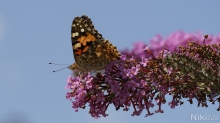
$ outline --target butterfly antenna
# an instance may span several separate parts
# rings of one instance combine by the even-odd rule
[[[70,66],[67,64],[58,64],[49,62],[48,64],[61,65],[65,65]]]
[[[52,73],[60,71],[69,67],[66,67],[55,71],[51,71],[54,72]]]
[[[58,64],[49,62],[49,64],[58,65],[64,65],[68,66],[61,69],[55,71],[51,71],[54,72],[52,73],[60,71],[64,69],[69,68],[69,65],[67,64]]]

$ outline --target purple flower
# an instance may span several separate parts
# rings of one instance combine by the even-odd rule
[[[174,100],[173,100],[167,104],[173,109],[176,107],[174,106],[178,106],[177,102]]]
[[[139,116],[143,110],[147,111],[146,117],[155,114],[150,111],[155,106],[159,106],[155,113],[164,113],[161,106],[166,103],[166,95],[172,95],[173,97],[172,101],[167,104],[172,108],[173,108],[184,103],[180,101],[184,98],[188,98],[190,103],[192,103],[194,98],[198,100],[198,105],[207,106],[207,96],[209,101],[213,103],[220,100],[219,96],[216,98],[219,94],[220,83],[218,78],[220,78],[219,72],[220,66],[220,55],[219,57],[220,50],[219,45],[212,43],[220,43],[220,36],[214,36],[210,35],[208,39],[204,41],[204,37],[199,33],[192,34],[181,31],[171,34],[166,39],[159,35],[151,39],[150,45],[147,45],[142,42],[135,43],[135,48],[131,52],[127,50],[126,55],[122,55],[121,59],[112,61],[106,66],[105,71],[92,76],[90,72],[76,77],[68,76],[66,90],[67,88],[66,98],[72,102],[72,108],[77,112],[79,108],[85,108],[88,104],[90,116],[96,118],[109,116],[105,113],[111,104],[118,110],[123,109],[123,111],[133,110],[132,116]],[[219,106],[216,110],[220,110]]]
[[[127,69],[126,71],[127,75],[126,73],[127,77],[128,77],[132,78],[133,76],[134,78],[135,74],[136,76],[140,68],[140,65],[137,65],[137,66],[130,68],[132,69]]]
[[[105,101],[105,97],[104,92],[98,92],[97,96],[97,100],[103,102]]]
[[[188,41],[189,42],[192,41],[196,43],[203,43],[204,37],[204,35],[200,32],[191,33],[187,33],[183,31],[177,31],[164,38],[160,35],[157,35],[149,40],[150,43],[148,44],[142,43],[144,42],[138,42],[134,43],[133,48],[132,50],[122,50],[121,53],[127,55],[128,58],[130,58],[133,56],[134,59],[140,61],[144,58],[151,57],[150,53],[149,55],[149,51],[155,56],[158,56],[164,48],[168,49],[170,52],[174,52],[178,51],[178,47],[181,46],[186,46]],[[220,35],[215,35],[217,36],[212,35],[209,35],[205,42],[205,44],[216,44],[220,43]],[[144,51],[147,50],[149,50],[148,51]],[[141,50],[144,49],[146,50]]]
[[[122,55],[121,58],[121,60],[126,60],[126,55]]]

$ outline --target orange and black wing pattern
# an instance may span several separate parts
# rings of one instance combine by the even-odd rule
[[[71,35],[72,47],[75,60],[75,66],[77,66],[79,70],[84,71],[99,70],[104,69],[107,64],[111,61],[117,59],[119,59],[120,55],[116,47],[111,44],[108,40],[104,39],[100,33],[95,29],[90,18],[87,17],[89,16],[84,15],[80,17],[75,17],[72,23],[71,31]]]
[[[79,56],[86,52],[88,49],[92,44],[92,43],[98,39],[102,39],[102,35],[97,32],[99,31],[95,30],[95,29],[90,18],[87,17],[89,16],[84,15],[80,17],[75,17],[72,23],[71,32],[71,38],[73,51],[74,57],[75,55]]]

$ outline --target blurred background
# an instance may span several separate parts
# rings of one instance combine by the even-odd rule
[[[176,31],[182,30],[186,32],[193,32],[200,31],[204,34],[211,34],[215,35],[220,34],[220,0],[214,0],[210,1],[204,0],[186,0],[182,1],[170,0],[165,1],[163,0],[149,1],[145,0],[135,1],[120,1],[116,0],[106,1],[98,0],[94,1],[76,0],[67,0],[62,2],[57,0],[37,0],[33,1],[27,0],[0,0],[0,123],[72,123],[76,122],[85,123],[119,123],[124,122],[128,123],[137,122],[176,122],[180,123],[191,122],[199,122],[190,119],[190,115],[207,115],[216,116],[220,121],[220,113],[216,111],[218,104],[214,105],[209,104],[209,108],[198,108],[196,102],[191,106],[185,99],[184,105],[171,109],[168,105],[169,100],[161,107],[165,112],[162,114],[155,114],[149,117],[144,117],[147,111],[143,111],[141,116],[131,117],[132,109],[127,112],[121,111],[116,111],[112,105],[107,111],[109,115],[107,118],[93,119],[88,112],[89,107],[76,113],[71,107],[71,102],[65,99],[66,90],[65,89],[67,77],[72,73],[67,69],[53,74],[52,71],[62,68],[63,66],[48,65],[49,62],[72,64],[74,61],[70,39],[70,32],[72,20],[75,16],[88,15],[92,20],[95,27],[104,37],[112,42],[120,50],[127,48],[131,48],[133,43],[139,41],[147,42],[156,35],[160,34],[165,37]]]

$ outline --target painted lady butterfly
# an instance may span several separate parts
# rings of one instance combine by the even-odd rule
[[[69,66],[69,69],[74,70],[76,74],[80,72],[84,72],[95,71],[103,70],[110,61],[115,60],[120,58],[120,54],[115,46],[114,46],[107,40],[102,37],[94,27],[91,20],[88,16],[84,15],[80,16],[82,17],[75,17],[72,23],[71,31],[71,35],[72,47],[75,60],[75,61],[76,62]]]

